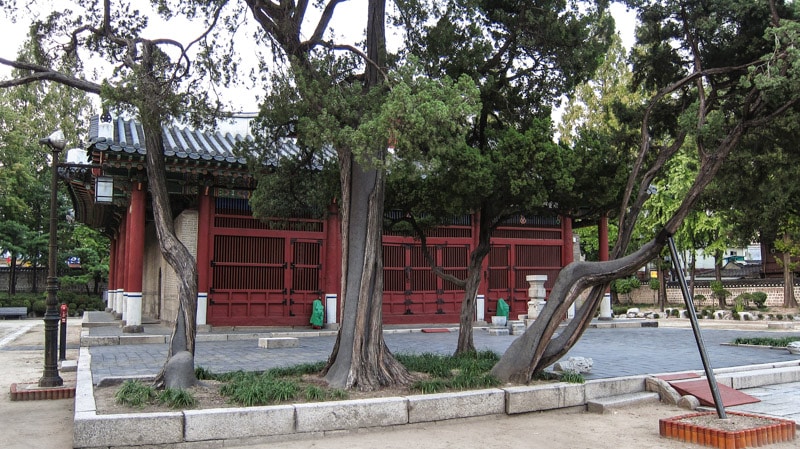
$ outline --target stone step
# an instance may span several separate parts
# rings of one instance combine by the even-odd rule
[[[587,411],[591,413],[603,414],[608,413],[612,410],[646,403],[659,402],[660,398],[659,394],[655,392],[638,392],[602,398],[598,398],[587,402]]]

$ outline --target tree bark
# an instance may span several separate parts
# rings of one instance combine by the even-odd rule
[[[328,364],[323,374],[326,381],[332,386],[343,388],[355,388],[368,391],[392,385],[406,384],[411,380],[408,372],[393,356],[384,342],[382,327],[383,266],[382,259],[383,193],[385,180],[383,169],[359,167],[352,152],[339,150],[342,191],[342,242],[343,246],[342,277],[342,324]]]
[[[794,275],[792,269],[791,255],[788,251],[782,253],[782,260],[784,283],[784,294],[783,307],[790,308],[797,308],[798,304],[794,292]],[[790,245],[791,239],[787,232],[783,236],[784,247],[789,249]]]
[[[464,297],[461,308],[460,315],[459,335],[456,349],[454,355],[473,353],[477,352],[474,343],[473,323],[476,312],[476,304],[477,294],[481,279],[483,262],[491,249],[491,235],[493,228],[489,222],[490,213],[483,211],[477,216],[480,221],[478,244],[470,255]]]
[[[532,326],[521,336],[514,341],[492,370],[492,375],[505,382],[529,382],[535,373],[562,357],[580,337],[588,326],[608,284],[615,279],[633,274],[649,260],[658,255],[667,241],[664,233],[629,256],[605,262],[574,262],[563,269],[556,280],[545,306]],[[554,340],[553,337],[569,307],[583,291],[591,286],[592,290],[584,303],[576,312],[575,316]]]
[[[140,90],[142,101],[138,106],[140,118],[145,135],[146,165],[155,226],[161,254],[176,274],[178,285],[179,309],[172,331],[167,360],[163,368],[154,381],[154,385],[159,388],[168,383],[165,368],[174,354],[185,351],[194,356],[195,350],[197,299],[197,272],[196,261],[194,257],[176,235],[167,185],[162,130],[163,121],[167,114],[161,107],[164,96],[162,92],[162,82],[154,75],[152,53],[156,49],[152,43],[144,43],[141,61],[145,69]]]

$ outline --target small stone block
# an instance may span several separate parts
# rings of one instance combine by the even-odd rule
[[[166,341],[166,336],[162,335],[124,335],[119,337],[119,345],[155,344],[164,344]]]
[[[489,334],[489,335],[496,336],[507,336],[510,334],[508,328],[489,328],[487,330]]]
[[[76,360],[64,360],[60,362],[60,371],[65,372],[76,372],[77,370],[78,365],[78,361]]]
[[[291,348],[299,346],[299,342],[298,338],[290,337],[269,337],[265,338],[258,338],[258,348]]]

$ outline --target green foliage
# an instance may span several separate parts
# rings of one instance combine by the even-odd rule
[[[738,337],[733,340],[732,344],[737,345],[755,345],[762,346],[785,347],[790,343],[796,341],[800,341],[800,337],[794,336],[790,337]]]
[[[118,404],[136,407],[143,407],[148,404],[157,397],[156,391],[151,385],[146,385],[140,381],[136,380],[126,380],[117,391],[115,394],[115,400]]]
[[[758,309],[762,309],[766,308],[765,304],[767,300],[767,294],[763,292],[753,292],[752,295],[752,300]]]
[[[189,391],[182,389],[175,389],[167,388],[158,393],[157,398],[158,402],[174,409],[182,409],[194,407],[197,403],[197,401],[193,395]]]
[[[659,290],[660,288],[660,283],[659,279],[655,278],[651,278],[650,280],[649,278],[649,286],[651,290]],[[695,299],[697,298],[696,296]]]
[[[231,400],[244,406],[248,406],[267,405],[289,400],[296,398],[301,389],[297,383],[293,381],[278,379],[266,373],[260,375],[252,374],[241,375],[231,379],[219,389],[222,395],[230,397]]]
[[[723,282],[715,280],[710,282],[710,288],[714,297],[722,304],[726,299],[732,295],[732,293],[724,288]]]
[[[567,370],[563,372],[560,376],[560,381],[570,383],[576,383],[581,384],[585,383],[585,378],[581,373]]]
[[[412,384],[411,388],[424,393],[429,393],[450,390],[460,390],[495,386],[499,385],[499,381],[488,373],[500,357],[496,353],[489,351],[482,351],[476,353],[453,356],[446,356],[429,353],[417,354],[398,354],[397,358],[409,371],[425,373],[431,377],[429,379],[418,381]]]

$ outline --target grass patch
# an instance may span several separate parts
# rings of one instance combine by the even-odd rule
[[[193,395],[188,390],[168,388],[158,393],[158,402],[174,409],[190,408],[195,406],[197,402]]]
[[[151,404],[159,403],[174,409],[183,408],[190,408],[196,405],[197,401],[189,391],[182,389],[166,389],[160,392],[150,385],[147,385],[137,380],[126,380],[115,394],[115,401],[117,404],[135,407],[144,407]]]
[[[151,403],[157,396],[155,389],[151,385],[146,385],[140,381],[136,380],[126,380],[115,394],[115,400],[117,404],[135,407],[143,407]]]
[[[426,394],[454,390],[462,390],[492,387],[500,385],[500,381],[491,375],[490,371],[499,359],[499,355],[490,350],[455,356],[448,356],[429,353],[417,354],[397,354],[397,358],[409,371],[423,373],[429,378],[412,383],[411,389]]]
[[[762,346],[785,347],[790,343],[796,341],[800,341],[800,337],[783,337],[779,338],[767,337],[740,337],[733,340],[732,344],[739,345],[753,345]]]
[[[199,366],[195,371],[199,378],[221,381],[220,393],[234,403],[244,406],[268,405],[292,401],[323,401],[348,399],[349,393],[345,390],[326,387],[308,376],[320,373],[325,366],[325,362],[270,369],[264,372],[249,372],[239,371],[221,374],[215,374]],[[439,392],[494,387],[501,384],[499,380],[490,375],[490,371],[499,359],[499,355],[490,350],[457,356],[448,356],[429,353],[417,354],[398,354],[396,359],[411,372],[421,373],[425,379],[415,382],[410,386],[411,390],[426,394]]]
[[[561,373],[559,377],[559,381],[570,383],[576,383],[581,384],[585,383],[585,378],[581,373],[573,371],[568,370]]]

